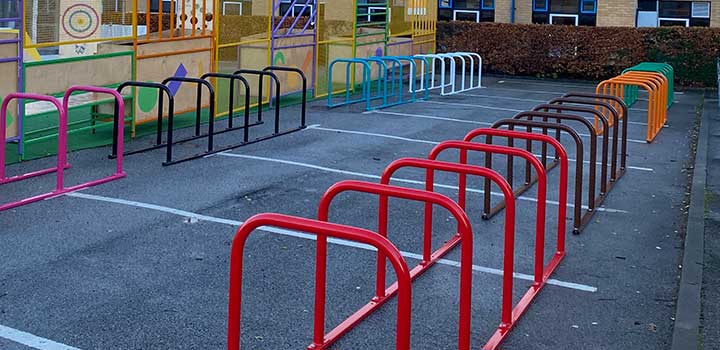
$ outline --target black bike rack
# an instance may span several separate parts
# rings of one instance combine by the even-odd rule
[[[289,67],[274,66],[270,66],[263,69],[263,71],[271,72],[272,71],[281,71],[292,72],[296,73],[301,77],[302,83],[302,91],[301,114],[301,122],[300,129],[306,128],[306,116],[307,94],[307,79],[303,71],[297,68]],[[280,125],[276,124],[275,133],[279,133],[279,126]],[[278,105],[279,103],[279,95],[278,98]]]
[[[164,106],[164,95],[167,95],[169,103],[168,108],[168,115],[170,116],[174,115],[174,96],[168,87],[163,84],[150,82],[132,81],[128,81],[119,85],[116,90],[120,93],[127,87],[140,87],[158,89],[158,110],[157,117],[156,138],[155,145],[145,148],[133,151],[122,153],[125,156],[142,153],[148,151],[166,147],[167,145],[162,142],[162,125]],[[114,120],[114,132],[112,152],[109,158],[113,159],[117,157],[117,132],[119,125],[119,120]]]
[[[262,106],[264,94],[263,81],[266,76],[273,80],[275,87],[275,95],[276,99],[275,112],[275,120],[277,125],[280,117],[280,103],[279,103],[281,87],[280,80],[274,73],[261,70],[242,69],[234,72],[233,75],[241,75],[245,74],[256,75],[258,76],[258,122],[262,122]],[[271,89],[268,102],[272,101],[273,94]]]
[[[533,132],[533,128],[537,128],[545,130],[560,130],[565,132],[571,136],[575,142],[576,146],[576,165],[574,191],[573,226],[573,233],[578,234],[589,221],[594,211],[588,210],[583,216],[582,211],[582,187],[584,152],[584,145],[582,139],[573,128],[565,124],[516,119],[502,119],[495,122],[491,127],[495,128],[508,127],[509,130],[515,130],[515,126],[526,127],[528,132]],[[505,201],[503,201],[490,210],[490,183],[486,181],[484,191],[484,211],[483,219],[489,219],[505,207]],[[541,112],[530,112],[534,115],[541,118],[545,117],[550,118],[564,117],[564,114]],[[531,184],[525,184],[515,191],[516,196],[527,190]],[[485,167],[492,169],[492,157],[485,156]],[[508,183],[513,186],[512,170],[507,175]],[[514,138],[508,138],[508,147],[514,147]],[[485,143],[492,144],[492,138],[487,135]],[[513,160],[509,157],[509,163]]]
[[[242,129],[244,130],[243,140],[248,142],[249,136],[249,128],[263,124],[262,120],[250,124],[250,86],[247,80],[243,77],[239,75],[220,73],[206,73],[200,78],[207,81],[209,78],[222,79],[226,79],[230,80],[229,101],[228,108],[228,124],[226,129],[215,133],[219,134],[231,131]],[[244,106],[244,118],[242,126],[234,126],[234,110],[235,84],[238,80],[243,84],[245,97]]]
[[[174,115],[170,115],[168,119],[168,126],[166,142],[166,161],[162,163],[165,166],[176,164],[205,156],[207,154],[199,154],[178,160],[172,160],[172,150],[174,144],[180,143],[207,137],[208,141],[207,153],[212,152],[214,147],[214,141],[215,107],[214,103],[215,99],[215,91],[211,84],[207,81],[199,78],[179,77],[171,77],[164,80],[161,84],[166,85],[170,82],[174,81],[184,83],[191,83],[197,85],[196,102],[195,136],[177,141],[173,142],[174,127],[173,127]],[[210,100],[208,134],[200,135],[200,129],[202,110],[202,97],[203,85],[209,90]]]

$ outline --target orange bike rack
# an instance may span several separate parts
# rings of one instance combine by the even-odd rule
[[[614,95],[621,98],[624,96],[624,89],[626,85],[636,86],[645,89],[648,93],[649,97],[648,110],[648,126],[646,140],[649,143],[653,141],[660,131],[667,119],[666,103],[668,91],[668,79],[661,74],[650,72],[630,72],[601,82],[596,88],[596,93]]]

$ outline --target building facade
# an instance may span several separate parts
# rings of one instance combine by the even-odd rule
[[[460,20],[482,22],[517,23],[525,24],[538,23],[569,25],[643,27],[674,26],[701,26],[720,27],[720,0],[701,1],[671,0],[439,0],[438,20]]]

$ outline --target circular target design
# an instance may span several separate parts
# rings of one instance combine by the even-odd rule
[[[62,17],[62,26],[65,33],[75,39],[84,39],[88,38],[96,33],[100,24],[100,19],[96,10],[90,6],[85,4],[76,4],[67,8]]]

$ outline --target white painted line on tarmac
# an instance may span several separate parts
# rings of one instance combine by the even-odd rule
[[[471,124],[490,126],[492,125],[492,123],[461,119],[445,117],[434,116],[428,115],[414,114],[395,112],[391,112],[380,110],[374,110],[363,112],[363,114],[379,114],[399,116],[414,117],[414,118],[427,119],[446,121]]]
[[[378,180],[382,177],[377,175],[327,167],[313,164],[273,158],[272,158],[223,152],[216,155],[220,156],[231,157],[264,161],[296,166],[333,173]],[[425,186],[425,182],[421,181],[394,177],[391,181]],[[598,211],[612,213],[629,213],[624,210],[601,207],[594,210]],[[435,183],[434,186],[438,188],[442,188],[454,190],[458,190],[457,186]],[[467,192],[483,194],[483,190],[467,187]],[[517,199],[533,202],[537,202],[536,198],[520,196]],[[555,206],[560,205],[558,201],[547,200],[546,203]],[[504,197],[503,193],[495,192],[491,192],[492,196]],[[573,203],[567,203],[567,208],[574,208]],[[587,206],[583,205],[582,208],[587,210]]]
[[[38,350],[80,350],[80,349],[44,338],[6,326],[0,325],[0,337]]]
[[[363,132],[350,130],[330,128],[326,128],[317,126],[311,126],[307,129],[314,129],[323,131],[327,131],[341,133],[354,134],[366,136],[370,136],[384,138],[400,140],[404,141],[428,144],[436,145],[440,143],[435,141],[403,137],[392,135],[377,133]],[[655,172],[653,168],[633,166],[627,166],[628,169],[651,172]],[[576,162],[577,160],[569,157],[568,162]],[[584,160],[583,163],[586,164],[590,164],[590,161]],[[542,156],[538,154],[534,154],[537,158]],[[601,162],[596,162],[596,164],[601,165]]]
[[[499,107],[487,106],[474,104],[462,103],[449,102],[433,101],[424,101],[422,100],[417,102],[433,104],[446,105],[454,106],[469,107],[485,109],[512,112],[517,113],[525,111],[521,109],[514,109]]]
[[[405,141],[420,143],[432,144],[436,144],[435,142],[418,139],[403,137],[399,136],[387,135],[386,138],[398,140]],[[312,127],[308,127],[307,130],[317,130],[333,132],[342,133],[347,133],[347,131],[339,129],[329,128],[316,126]],[[354,131],[353,134],[367,136],[377,136],[376,134],[367,132],[358,131]]]
[[[447,105],[464,106],[474,107],[488,109],[499,109],[510,110],[508,109],[489,106],[480,105],[465,103],[444,102],[432,101],[422,101],[426,103],[431,103]],[[648,144],[646,140],[631,139],[627,139],[628,142],[644,144]],[[592,137],[588,134],[584,134],[578,133],[579,136],[586,137]],[[511,111],[525,112],[519,109],[515,109]]]
[[[478,94],[464,93],[459,94],[462,96],[478,97],[483,98],[501,99],[504,100],[521,101],[526,102],[543,103],[547,103],[547,100],[534,99],[520,98],[510,97],[500,96],[488,95]]]
[[[243,221],[232,220],[214,217],[168,207],[140,202],[102,196],[88,194],[77,192],[67,194],[67,196],[135,207],[153,210],[181,216],[198,220],[212,222],[234,226],[239,226],[243,224]],[[316,240],[316,236],[300,232],[280,228],[264,226],[259,229],[261,231],[269,232],[302,239],[312,240]],[[546,284],[587,292],[597,292],[597,288],[589,285],[567,282],[554,279],[550,279]],[[333,238],[329,238],[328,242],[332,244],[349,247],[372,251],[377,251],[372,246],[356,242]],[[494,275],[503,276],[503,270],[476,265],[471,266],[474,271],[486,273]],[[514,278],[527,281],[533,281],[534,279],[532,275],[520,273],[513,273]],[[446,259],[440,259],[437,263],[443,265],[459,267],[460,262]],[[407,258],[422,260],[422,256],[418,254],[401,251],[402,255]],[[67,348],[37,348],[44,350],[80,350],[69,347]]]

